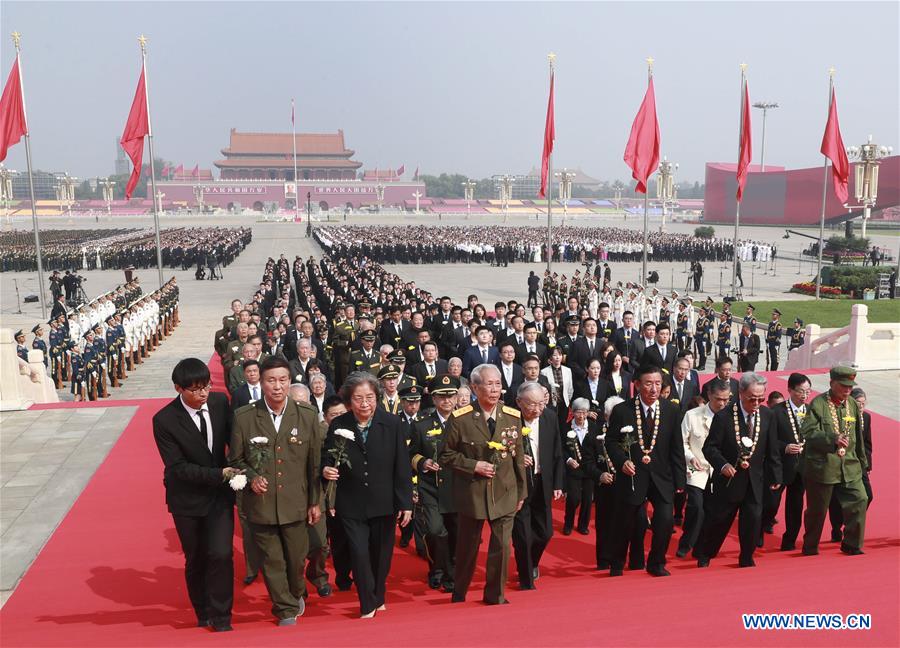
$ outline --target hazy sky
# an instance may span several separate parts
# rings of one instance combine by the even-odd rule
[[[113,172],[114,142],[122,132],[139,73],[140,57],[136,37],[143,32],[149,39],[149,78],[156,155],[175,162],[208,167],[228,143],[230,127],[246,131],[290,131],[290,97],[298,99],[298,131],[344,131],[347,145],[366,166],[420,168],[423,173],[454,171],[480,177],[495,173],[524,172],[539,164],[548,87],[547,52],[557,53],[555,167],[578,167],[600,179],[629,178],[622,154],[631,123],[646,88],[646,56],[653,56],[663,154],[681,164],[679,180],[703,180],[704,162],[736,160],[741,62],[747,62],[751,101],[779,101],[767,122],[766,162],[795,168],[822,164],[818,152],[826,116],[828,67],[833,64],[844,143],[860,144],[870,132],[879,143],[898,147],[898,79],[900,2],[630,2],[626,3],[438,2],[4,2],[0,3],[2,79],[7,77],[14,53],[9,32],[21,31],[25,88],[36,168],[68,171],[82,178]],[[761,111],[754,111],[754,162],[760,161]],[[24,145],[13,148],[5,164],[24,169]]]

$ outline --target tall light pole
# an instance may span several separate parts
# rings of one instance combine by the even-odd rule
[[[472,180],[468,179],[462,183],[464,190],[464,194],[466,202],[467,212],[467,221],[470,217],[470,206],[471,202],[474,198],[474,194],[475,188],[477,183]]]
[[[163,199],[166,194],[159,190],[155,193],[156,207],[158,213],[163,213]],[[201,210],[202,212],[202,205]]]
[[[512,197],[512,187],[516,177],[509,175],[504,175],[499,178],[500,194],[501,206],[504,213],[504,222],[508,222],[509,212],[509,203]]]
[[[108,216],[111,216],[111,204],[114,194],[113,189],[116,183],[114,181],[107,179],[100,179],[97,183],[101,185],[103,198],[107,204],[107,208]]]
[[[78,178],[70,176],[66,172],[63,177],[59,179],[57,186],[57,195],[59,200],[65,205],[67,214],[71,218],[71,205],[74,200],[74,191]]]
[[[777,109],[780,105],[776,102],[757,102],[751,105],[755,108],[761,109],[763,112],[762,127],[762,139],[760,161],[760,170],[762,173],[765,169],[765,154],[766,132],[766,121],[767,111],[770,109]]]
[[[554,175],[559,179],[559,197],[563,204],[563,215],[562,224],[564,227],[567,214],[568,201],[571,200],[571,195],[573,180],[575,176],[575,172],[568,172],[565,167],[562,172],[559,172]]]
[[[616,213],[620,212],[621,207],[622,195],[624,188],[621,182],[617,181],[613,184],[614,194],[614,201],[616,209]],[[623,219],[627,219],[625,217],[623,211]]]
[[[384,197],[385,185],[379,182],[375,186],[376,198],[378,205],[378,212],[380,213],[382,210]]]
[[[7,224],[11,222],[12,181],[12,180],[10,171],[0,164],[0,200],[3,204],[7,221]]]
[[[198,208],[198,213],[202,215],[203,210],[204,188],[201,184],[197,183],[193,188],[193,192]],[[295,201],[296,203],[296,196]]]
[[[662,205],[662,217],[659,230],[661,233],[665,231],[667,203],[674,200],[677,196],[677,189],[674,178],[679,165],[669,161],[664,157],[658,169],[657,190],[657,197],[660,201]]]
[[[420,212],[420,199],[423,195],[422,193],[417,190],[417,191],[413,193],[416,202],[415,213],[417,216]]]
[[[886,146],[880,146],[872,142],[872,137],[870,134],[866,143],[860,146],[852,146],[847,151],[848,157],[859,161],[855,166],[855,198],[859,206],[863,206],[862,237],[866,237],[867,222],[871,215],[871,209],[876,205],[879,174],[878,175],[881,158],[888,156],[892,151],[892,147]]]

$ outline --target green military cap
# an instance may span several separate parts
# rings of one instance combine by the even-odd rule
[[[397,378],[400,373],[400,368],[395,364],[390,364],[381,368],[378,373],[377,376],[378,379],[391,378]]]
[[[422,389],[417,385],[412,385],[404,388],[400,390],[399,395],[402,400],[407,400],[411,401],[420,400],[422,396]]]
[[[376,338],[376,333],[372,330],[367,330],[360,335],[360,339],[368,341],[374,341]]]
[[[837,382],[842,385],[847,386],[854,386],[857,384],[855,380],[857,373],[857,369],[854,367],[843,365],[839,365],[830,369],[830,379]]]
[[[406,363],[406,358],[402,350],[398,349],[391,353],[388,357],[391,363],[398,364]]]
[[[439,374],[433,379],[429,388],[430,393],[436,395],[452,395],[456,394],[459,388],[460,384],[459,378],[448,374]]]
[[[753,310],[755,310],[755,308],[752,304],[748,304],[746,308],[747,308],[748,311]]]
[[[772,312],[773,314],[777,314],[779,316],[783,315],[782,314],[780,310],[776,308],[774,308]]]

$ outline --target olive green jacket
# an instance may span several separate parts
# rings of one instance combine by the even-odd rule
[[[838,423],[849,436],[850,442],[843,457],[837,455],[838,447],[836,443],[839,433],[835,428],[828,404],[828,391],[814,398],[807,408],[807,413],[801,426],[801,433],[805,443],[801,459],[801,472],[804,479],[824,484],[848,483],[860,479],[867,467],[862,434],[862,416],[857,403],[853,398],[848,398],[845,403],[837,408]]]

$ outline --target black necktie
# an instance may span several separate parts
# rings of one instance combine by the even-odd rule
[[[589,350],[589,354],[593,355],[594,345],[592,340],[591,340],[588,341]]]
[[[487,419],[487,423],[491,436],[492,438],[495,432],[496,424],[496,423],[494,419],[493,418],[489,418]]]
[[[642,432],[643,432],[644,442],[645,448],[651,443],[654,427],[654,419],[653,408],[647,409],[647,412],[643,424]]]
[[[208,430],[205,418],[202,410],[198,410],[197,415],[199,419],[200,423],[200,431],[204,445],[208,448],[209,447]]]
[[[683,383],[679,382],[676,386],[677,386],[678,397],[679,401],[682,399],[683,395]]]

